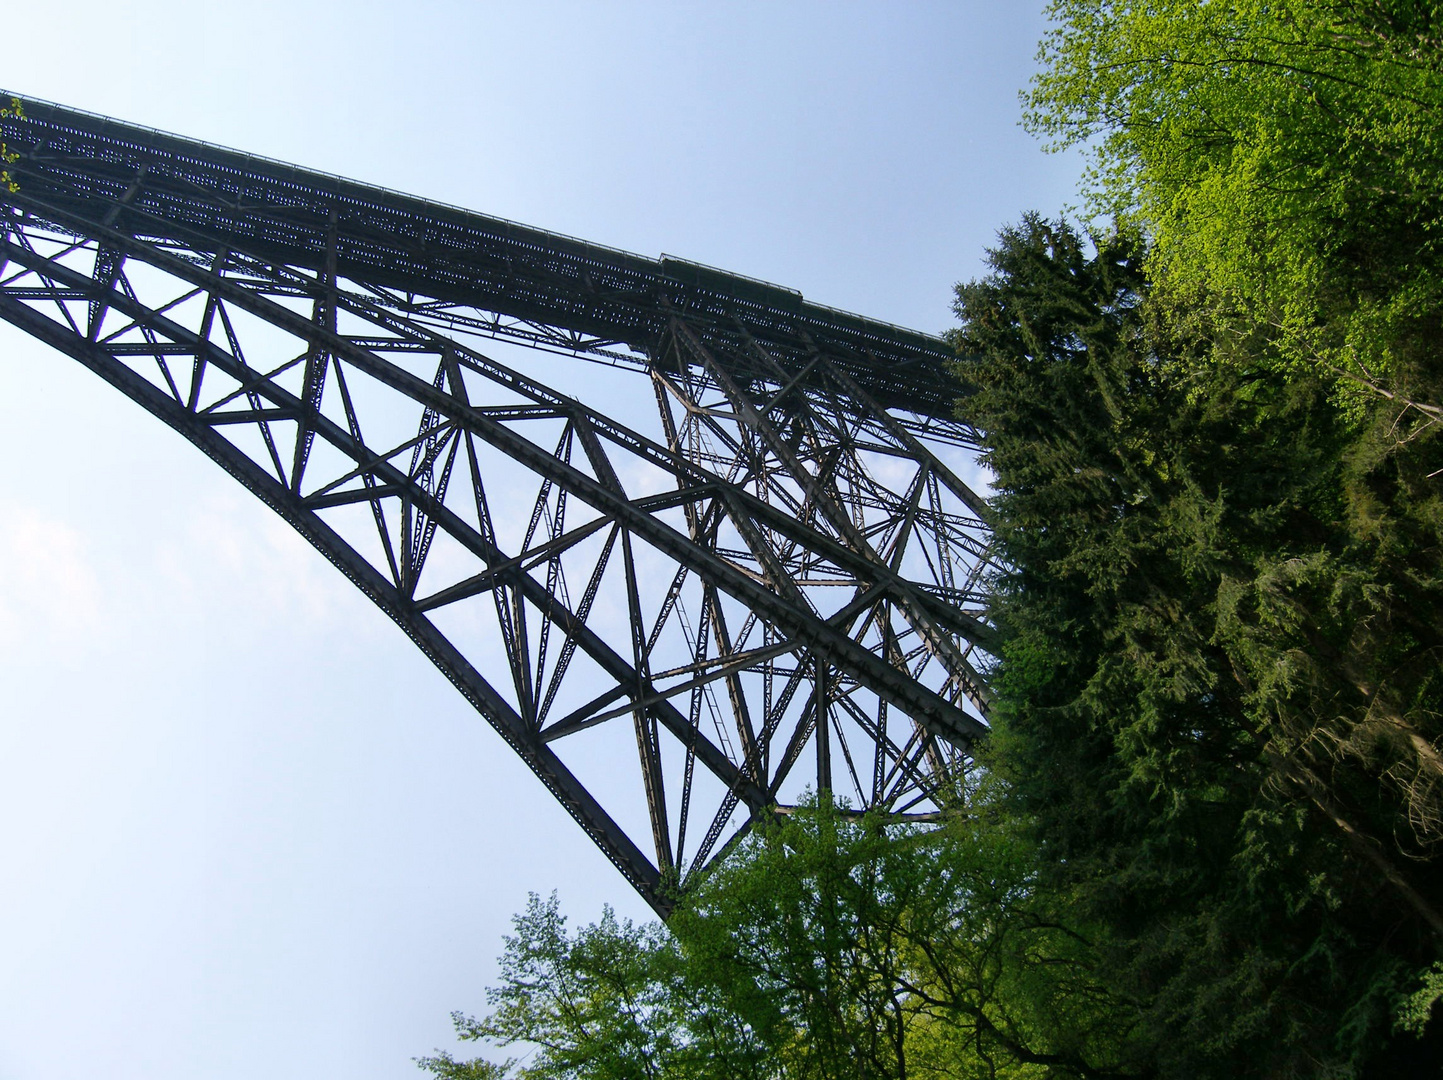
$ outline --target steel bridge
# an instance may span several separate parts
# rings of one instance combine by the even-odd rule
[[[943,340],[807,302],[797,292],[675,258],[652,259],[48,103],[22,99],[24,117],[4,122],[17,190],[1,193],[0,316],[86,367],[196,445],[305,537],[402,629],[524,761],[652,907],[665,917],[680,889],[756,822],[793,804],[806,789],[905,820],[934,817],[958,797],[972,746],[986,731],[983,501],[957,474],[975,441],[949,413],[957,390]]]

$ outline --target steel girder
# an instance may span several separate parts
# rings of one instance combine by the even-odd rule
[[[662,297],[649,343],[629,349],[658,406],[646,433],[492,356],[518,344],[609,356],[610,343],[532,320],[513,334],[478,304],[427,296],[425,280],[401,289],[340,272],[335,216],[327,251],[301,265],[137,208],[147,177],[103,196],[66,197],[54,174],[31,186],[20,164],[21,191],[8,195],[0,262],[0,316],[80,362],[192,441],[299,531],[398,624],[527,763],[631,883],[663,916],[684,885],[752,824],[813,788],[852,806],[925,819],[955,799],[972,744],[984,734],[987,693],[979,661],[991,637],[979,594],[987,547],[979,499],[946,463],[969,433],[939,418],[891,414],[854,375],[858,362],[801,329],[783,350],[741,317],[681,310]],[[503,339],[483,353],[478,336]]]

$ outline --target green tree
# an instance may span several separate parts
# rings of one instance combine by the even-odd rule
[[[1438,342],[1443,308],[1443,5],[1423,0],[1243,0],[1226,4],[1171,0],[1142,4],[1121,0],[1057,0],[1049,7],[1056,27],[1042,45],[1043,67],[1028,98],[1028,123],[1057,146],[1088,145],[1095,158],[1090,188],[1094,209],[1131,220],[1151,236],[1153,277],[1181,308],[1206,308],[1218,325],[1246,338],[1266,330],[1278,339],[1273,362],[1288,367],[1320,366],[1346,375],[1375,394],[1411,402],[1423,420],[1443,416]]]
[[[617,919],[608,908],[600,921],[570,934],[555,896],[545,902],[533,894],[526,911],[513,919],[515,933],[507,937],[500,963],[502,983],[486,994],[492,1011],[480,1018],[452,1014],[460,1039],[534,1048],[524,1061],[457,1060],[444,1051],[417,1063],[443,1080],[635,1080],[652,1077],[770,1080],[778,1075],[758,1038],[726,1004],[724,998],[686,963],[673,937],[658,923],[640,926]]]
[[[1093,716],[1115,704],[1096,693],[1105,684],[1121,688],[1119,717],[1165,715],[1166,709],[1125,697],[1172,653],[1174,708],[1216,710],[1196,732],[1230,732],[1261,801],[1233,802],[1247,831],[1233,834],[1229,873],[1259,866],[1296,883],[1315,873],[1316,898],[1290,900],[1288,926],[1322,903],[1333,940],[1299,938],[1284,957],[1324,958],[1331,978],[1344,977],[1352,992],[1313,1006],[1339,1032],[1316,1059],[1356,1070],[1387,1034],[1378,1003],[1390,997],[1401,1029],[1425,1031],[1438,981],[1425,970],[1443,931],[1439,853],[1443,846],[1443,707],[1440,690],[1443,565],[1443,408],[1443,5],[1411,0],[1306,0],[1217,4],[1058,0],[1029,101],[1029,124],[1061,146],[1087,143],[1095,157],[1089,192],[1094,212],[1118,215],[1151,241],[1134,287],[1137,347],[1116,354],[1145,392],[1112,401],[1115,441],[1147,448],[1127,464],[1131,527],[1087,528],[1061,545],[1116,546],[1123,585],[1092,577],[1084,621],[1134,665],[1118,679],[1107,658],[1079,658]],[[1036,581],[1014,576],[1014,678],[1022,679],[1025,635],[1044,682],[1059,674],[1039,609],[1023,614],[1056,584],[1065,557],[1020,545]],[[1129,762],[1165,729],[1151,722],[1098,761]],[[1149,608],[1158,628],[1153,643],[1121,630]],[[1002,516],[1029,506],[1025,491],[1006,482]],[[1012,700],[1053,692],[1019,682]],[[1076,477],[1051,476],[1052,486],[1076,493]],[[1144,496],[1129,486],[1134,475],[1148,478]]]
[[[1094,975],[1092,941],[1056,897],[1039,893],[1034,882],[1034,849],[991,785],[983,785],[966,815],[937,828],[887,826],[879,819],[842,816],[822,806],[763,831],[689,896],[670,922],[690,961],[717,984],[746,988],[732,997],[733,1007],[774,1046],[788,1077],[1025,1076],[1104,1076],[1125,1074],[1132,1007],[1109,996]]]
[[[492,1011],[481,1019],[456,1016],[460,1037],[539,1047],[524,1064],[457,1061],[446,1055],[423,1060],[423,1066],[445,1078],[755,1077],[759,1078],[1080,1077],[1132,1075],[1126,1051],[1135,1009],[1111,997],[1093,975],[1093,946],[1085,934],[1034,888],[1032,847],[996,806],[979,804],[974,815],[940,828],[905,828],[814,806],[758,831],[682,901],[667,928],[619,923],[610,915],[570,936],[555,904],[534,900],[506,944],[501,985],[488,994]]]
[[[994,582],[993,612],[1002,640],[996,687],[995,765],[1011,785],[1020,819],[1034,823],[1044,871],[1039,887],[1075,898],[1077,916],[1107,930],[1099,944],[1112,993],[1146,1004],[1141,1036],[1165,1076],[1355,1075],[1386,1051],[1393,1015],[1438,954],[1440,876],[1434,823],[1439,797],[1428,756],[1439,743],[1443,600],[1436,496],[1399,471],[1413,459],[1389,449],[1379,457],[1370,421],[1336,405],[1328,380],[1271,364],[1266,336],[1242,343],[1149,298],[1146,245],[1128,230],[1094,239],[1094,251],[1073,229],[1032,217],[1003,233],[987,279],[958,287],[960,369],[971,390],[959,409],[979,429],[996,482],[993,525],[1003,568]]]

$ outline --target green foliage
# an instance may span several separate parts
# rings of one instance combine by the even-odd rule
[[[1314,0],[1284,4],[1059,0],[1029,101],[1029,124],[1059,145],[1091,144],[1093,209],[1129,220],[1153,245],[1133,286],[1135,347],[1092,362],[1133,374],[1135,396],[1111,433],[1117,446],[1147,445],[1152,461],[1128,460],[1128,482],[1147,476],[1147,497],[1132,504],[1130,528],[1117,521],[1054,537],[1055,551],[1014,544],[1012,675],[1019,759],[1040,767],[1067,722],[1035,740],[1037,655],[1054,694],[1077,696],[1056,714],[1107,738],[1071,793],[1125,790],[1141,769],[1174,806],[1189,788],[1209,791],[1218,819],[1208,860],[1177,859],[1190,881],[1178,926],[1212,921],[1216,978],[1196,949],[1180,953],[1156,1002],[1223,990],[1229,1019],[1251,1025],[1211,1049],[1244,1053],[1260,1033],[1345,1076],[1377,1052],[1392,1009],[1402,1030],[1422,1032],[1431,998],[1404,990],[1437,952],[1443,884],[1443,707],[1438,674],[1443,653],[1443,454],[1438,443],[1443,366],[1443,6],[1404,0]],[[1075,604],[1081,591],[1093,606],[1073,616],[1109,655],[1068,648],[1045,627],[1046,605]],[[1157,862],[1126,830],[1083,838],[1112,865]],[[1168,734],[1167,721],[1186,715],[1182,728],[1234,757],[1208,763]],[[1156,936],[1163,922],[1157,897],[1138,896],[1139,927]],[[1031,506],[1016,479],[1003,479],[1002,517]],[[1133,971],[1156,979],[1142,935],[1130,930]],[[1166,834],[1161,805],[1129,809]],[[1101,272],[1074,257],[1066,273],[1082,282]],[[1001,427],[995,404],[981,397],[980,418]],[[1052,419],[1068,425],[1080,406],[1054,406]],[[1251,919],[1258,932],[1239,935],[1228,913]],[[1121,571],[1093,572],[1110,548]],[[1122,476],[1117,461],[1096,461],[1102,475]],[[1052,476],[1052,485],[1075,491],[1074,478]],[[1225,985],[1251,971],[1253,987]]]
[[[523,1061],[456,1060],[444,1052],[417,1063],[443,1080],[560,1080],[633,1080],[650,1077],[770,1080],[776,1073],[763,1058],[757,1037],[721,1004],[719,994],[685,963],[675,941],[659,923],[640,927],[617,919],[608,908],[599,922],[570,935],[555,897],[545,902],[533,895],[526,911],[514,918],[515,934],[506,938],[501,964],[502,985],[487,992],[492,1011],[481,1019],[452,1014],[459,1038],[535,1048]]]
[[[1443,996],[1443,962],[1438,962],[1422,974],[1418,988],[1403,998],[1397,1011],[1396,1028],[1419,1037],[1423,1034],[1436,1004]]]
[[[639,1077],[872,1078],[919,1076],[1026,1078],[1130,1075],[1125,1066],[1133,1010],[1110,996],[1093,975],[1093,946],[1077,925],[1034,889],[1032,847],[996,806],[983,798],[972,817],[935,830],[905,829],[812,806],[753,834],[683,902],[667,928],[619,923],[609,914],[571,936],[553,901],[532,903],[506,942],[501,986],[489,992],[490,1013],[480,1020],[456,1016],[460,1037],[539,1047],[524,1063],[458,1062],[444,1053],[420,1064],[446,1080]]]
[[[976,793],[969,815],[939,829],[907,830],[869,818],[845,818],[820,807],[758,833],[690,897],[670,922],[691,961],[734,992],[731,1005],[773,1046],[788,1077],[1009,1076],[1084,1075],[1111,1072],[1123,1062],[1131,1012],[1108,996],[1092,974],[1092,945],[1052,898],[1036,894],[1033,847],[988,788]]]
[[[1104,928],[1105,979],[1115,993],[1147,1004],[1139,1035],[1165,1075],[1353,1075],[1384,1046],[1401,987],[1436,953],[1443,879],[1438,863],[1440,696],[1437,658],[1443,655],[1443,559],[1436,489],[1424,479],[1437,454],[1436,436],[1424,430],[1403,447],[1377,430],[1398,408],[1341,409],[1327,380],[1269,363],[1270,339],[1200,334],[1201,319],[1149,298],[1144,244],[1127,230],[1094,239],[1094,251],[1072,229],[1033,217],[1003,233],[988,279],[958,287],[959,347],[970,392],[959,409],[980,430],[996,483],[993,524],[1004,569],[995,579],[993,612],[1003,643],[996,673],[996,761],[1042,848],[1041,888],[1071,894],[1080,916]]]
[[[1049,9],[1056,25],[1041,49],[1042,68],[1028,97],[1028,123],[1056,146],[1087,145],[1095,158],[1090,191],[1095,210],[1136,222],[1152,237],[1154,277],[1179,305],[1204,303],[1230,331],[1247,337],[1266,327],[1280,342],[1273,361],[1286,369],[1316,365],[1347,372],[1370,390],[1439,405],[1438,333],[1443,302],[1443,5],[1415,0],[1249,0],[1225,4],[1178,0],[1139,4],[1124,0],[1056,0]]]

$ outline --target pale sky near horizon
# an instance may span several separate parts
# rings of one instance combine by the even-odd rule
[[[607,904],[638,920],[651,914],[551,797],[396,628],[297,536],[187,443],[74,364],[0,323],[0,1080],[297,1080],[322,1075],[372,1080],[420,1077],[410,1059],[450,1044],[450,1010],[482,1011],[503,935],[529,892],[559,892],[564,910],[585,922]],[[9,9],[0,87],[375,183],[652,256],[664,252],[797,288],[812,300],[935,333],[949,326],[952,283],[977,275],[996,230],[1032,209],[1054,214],[1076,198],[1077,159],[1047,155],[1016,124],[1043,22],[1040,4],[952,3],[254,3],[234,5],[76,1]]]

